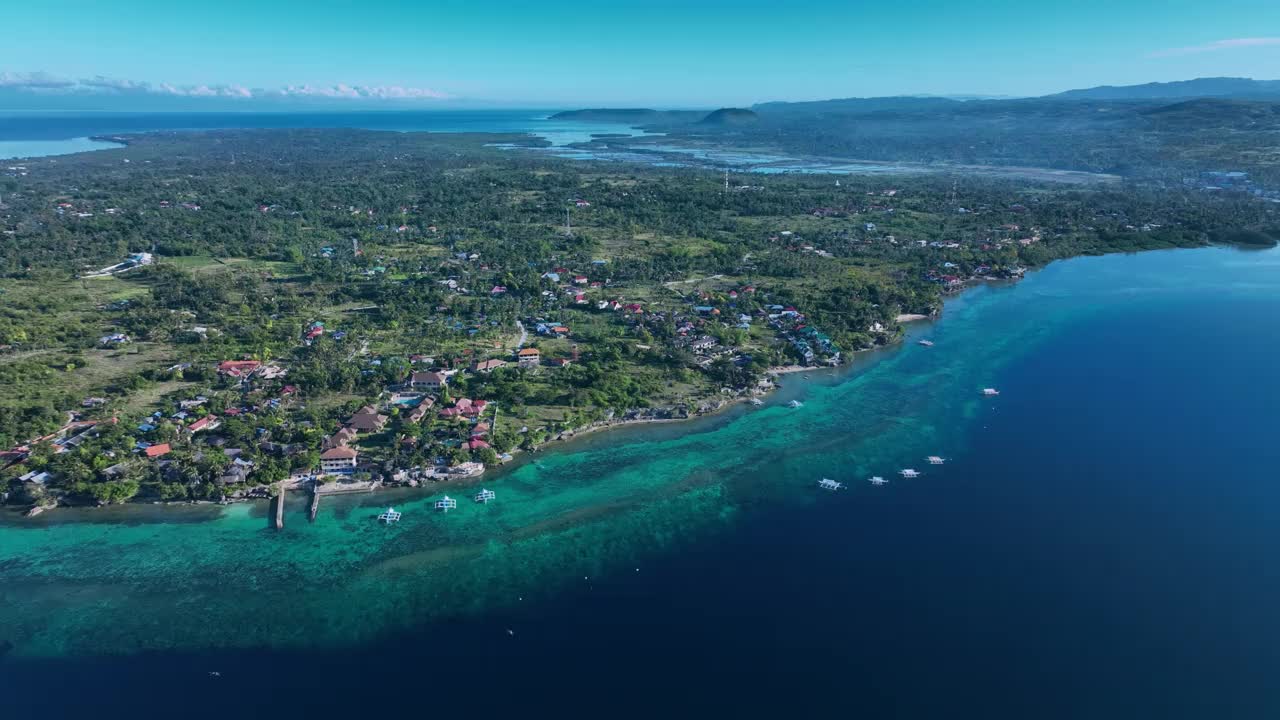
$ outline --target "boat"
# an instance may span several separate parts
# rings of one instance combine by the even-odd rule
[[[451,498],[446,495],[435,503],[435,508],[444,512],[457,507],[457,501]]]
[[[931,341],[926,339],[922,339],[918,341],[919,345],[927,347],[934,347],[934,343]]]
[[[984,396],[997,396],[1000,394],[998,390],[994,388],[984,388],[982,392]]]
[[[403,513],[396,511],[392,506],[376,517],[380,521],[389,524],[399,521]]]
[[[818,483],[819,487],[828,490],[837,490],[843,488],[843,483],[827,478],[822,478]]]
[[[877,486],[886,484],[888,481],[884,478],[880,476],[873,476],[867,481],[872,484]]]
[[[493,491],[486,489],[481,489],[474,497],[475,502],[483,504],[487,504],[488,501],[496,499],[496,495]]]
[[[803,403],[797,400],[793,400],[788,403],[789,407],[793,408],[798,408],[803,407]]]
[[[918,471],[913,469],[907,468],[899,471],[900,475],[905,478],[917,478],[922,474]]]
[[[751,398],[750,403],[754,406],[761,406],[765,403],[759,398]]]
[[[945,459],[939,456],[929,456],[925,459],[932,465],[942,465],[945,463]]]

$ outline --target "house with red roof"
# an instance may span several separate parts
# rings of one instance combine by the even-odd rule
[[[235,377],[243,377],[251,374],[258,369],[261,365],[260,361],[248,360],[243,360],[239,361],[231,360],[220,362],[218,369],[219,373],[225,374]]]
[[[193,434],[206,430],[213,430],[220,426],[220,422],[215,415],[208,415],[190,424],[186,429]]]
[[[147,457],[152,458],[160,457],[169,454],[171,451],[171,446],[167,443],[149,446],[143,451]]]
[[[518,366],[521,368],[530,369],[538,367],[541,359],[540,350],[536,348],[522,348],[517,354]]]

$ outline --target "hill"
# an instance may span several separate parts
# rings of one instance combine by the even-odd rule
[[[753,110],[741,108],[723,108],[712,112],[704,117],[698,124],[705,125],[732,126],[753,125],[759,121],[759,117]]]

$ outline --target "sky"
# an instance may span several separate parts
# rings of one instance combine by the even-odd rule
[[[1220,75],[1280,79],[1280,3],[1276,0],[968,0],[874,0],[653,0],[541,1],[235,0],[184,4],[166,0],[44,0],[12,3],[0,14],[0,110],[15,97],[135,98],[137,102],[227,103],[320,102],[378,105],[571,107],[594,106],[715,107],[770,101],[916,94],[1026,96],[1104,84],[1131,84]]]

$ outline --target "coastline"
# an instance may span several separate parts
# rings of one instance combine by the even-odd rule
[[[368,480],[345,484],[333,483],[322,484],[318,495],[322,497],[346,495],[370,494],[392,490],[447,488],[463,486],[468,482],[490,478],[505,469],[514,469],[513,462],[520,455],[532,456],[547,449],[568,444],[573,441],[618,428],[686,422],[710,418],[751,400],[769,396],[782,387],[776,380],[781,376],[799,373],[836,370],[848,364],[806,366],[802,365],[774,366],[765,371],[764,376],[754,388],[742,390],[738,395],[703,400],[700,408],[679,417],[622,417],[595,421],[586,425],[562,431],[531,450],[513,448],[510,452],[512,459],[492,467],[485,467],[481,472],[456,476],[438,475],[429,478],[404,481]],[[50,505],[11,510],[19,521],[29,520],[54,510],[95,511],[105,509],[173,507],[214,507],[258,503],[270,504],[276,496],[260,486],[245,496],[220,500],[187,500],[175,501],[145,500],[103,505]],[[313,483],[285,479],[279,485],[283,493],[315,494]],[[904,343],[900,336],[892,344],[857,350],[856,354],[899,347]]]

